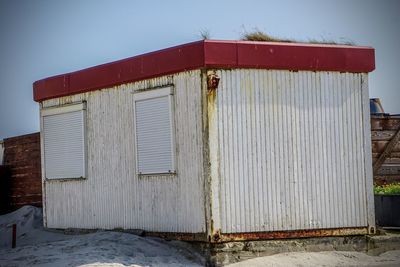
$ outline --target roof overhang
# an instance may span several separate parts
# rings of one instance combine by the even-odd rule
[[[296,71],[300,70],[319,71],[334,71],[358,73],[365,73],[373,71],[375,67],[374,49],[370,47],[316,44],[237,41],[202,40],[149,53],[61,75],[51,77],[34,82],[33,87],[34,100],[39,102],[48,99],[81,93],[126,83],[133,82],[179,72],[202,68],[247,68],[289,70]]]

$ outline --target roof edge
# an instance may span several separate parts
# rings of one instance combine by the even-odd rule
[[[74,72],[58,75],[33,82],[33,90],[34,100],[38,102],[48,99],[86,92],[156,77],[200,68],[249,68],[321,71],[335,71],[359,73],[372,72],[375,68],[375,57],[373,48],[356,46],[320,44],[241,41],[201,40],[148,53],[88,68]]]

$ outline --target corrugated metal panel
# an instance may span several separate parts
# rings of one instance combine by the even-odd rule
[[[213,211],[214,227],[224,233],[310,229],[367,226],[366,187],[363,116],[361,74],[330,72],[247,70],[217,71],[221,78],[215,102],[215,130],[210,126],[210,140],[217,137],[219,145],[211,152],[210,158],[216,158],[219,166],[219,209]],[[215,175],[211,179],[218,179]]]
[[[86,177],[85,170],[85,142],[84,121],[85,111],[83,110],[76,111],[45,116],[43,118],[44,151],[45,175],[46,179],[75,178]]]
[[[156,173],[170,173],[175,171],[173,165],[172,130],[170,117],[171,115],[170,98],[168,95],[160,97],[135,101],[135,124],[137,147],[137,164],[138,172],[143,174]]]
[[[361,76],[362,105],[363,111],[364,147],[365,154],[364,158],[364,162],[366,182],[366,191],[368,224],[370,227],[369,232],[372,234],[376,233],[375,222],[375,210],[373,190],[373,180],[372,159],[371,136],[371,124],[369,103],[369,99],[368,74],[364,73]]]
[[[87,100],[88,180],[61,182],[53,180],[45,183],[45,210],[47,227],[101,228],[110,229],[119,227],[127,229],[144,229],[150,231],[177,232],[205,232],[203,161],[203,155],[201,101],[201,77],[198,70],[118,86],[114,88],[43,101],[43,107],[55,106],[82,100]],[[176,153],[176,175],[138,177],[135,168],[133,109],[133,92],[143,89],[164,86],[174,84],[174,117],[177,155]]]

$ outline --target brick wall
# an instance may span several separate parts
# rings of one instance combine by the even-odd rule
[[[9,191],[8,189],[10,203],[9,204],[10,210],[14,210],[22,206],[27,205],[42,206],[41,168],[40,136],[40,132],[31,134],[4,139],[4,157],[3,164],[8,167],[10,171],[9,183]]]

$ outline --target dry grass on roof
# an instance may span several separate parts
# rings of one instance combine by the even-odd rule
[[[250,41],[255,41],[274,42],[289,42],[287,43],[295,42],[294,40],[278,38],[270,35],[258,30],[251,32],[246,32],[242,35],[241,40]]]
[[[244,32],[241,37],[241,40],[248,41],[274,42],[296,43],[300,43],[321,44],[342,45],[355,45],[355,43],[351,40],[340,42],[335,41],[322,38],[322,40],[312,39],[308,39],[308,41],[301,41],[293,39],[281,38],[276,37],[266,33],[257,29],[251,32]]]

